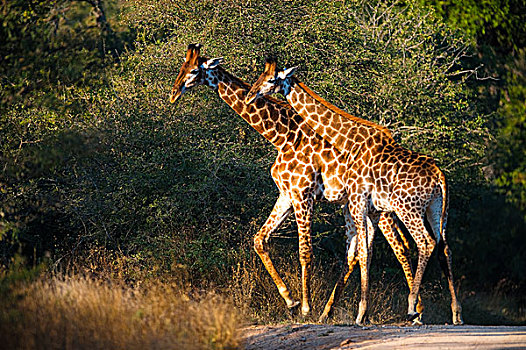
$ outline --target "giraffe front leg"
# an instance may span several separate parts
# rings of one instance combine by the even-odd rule
[[[310,288],[312,273],[312,249],[311,226],[313,203],[313,198],[310,196],[305,196],[306,198],[295,203],[294,208],[298,228],[299,248],[299,256],[302,274],[302,313],[305,317],[310,314],[311,293]]]
[[[374,237],[374,229],[368,225],[367,219],[365,214],[365,210],[358,208],[354,209],[353,216],[357,230],[358,258],[360,266],[361,282],[361,295],[358,313],[355,323],[360,326],[361,326],[365,323],[367,314],[369,297],[369,270],[372,253],[372,241]]]
[[[264,225],[254,237],[254,248],[277,287],[280,294],[286,302],[288,308],[293,308],[299,305],[299,302],[292,299],[289,290],[277,271],[272,262],[268,253],[268,248],[267,243],[270,235],[278,229],[280,225],[288,216],[292,211],[292,207],[290,201],[287,196],[280,194],[270,215]]]
[[[357,250],[356,233],[356,229],[349,210],[348,204],[343,205],[343,212],[346,224],[346,234],[347,238],[346,251],[346,257],[341,274],[326,304],[323,312],[319,319],[320,324],[321,323],[325,322],[332,314],[334,306],[341,296],[342,293],[357,261],[356,256]]]

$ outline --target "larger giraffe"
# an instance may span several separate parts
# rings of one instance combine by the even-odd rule
[[[413,283],[408,298],[408,315],[410,320],[420,316],[417,307],[419,289],[428,260],[437,244],[440,264],[447,278],[452,300],[451,304],[453,324],[462,324],[461,307],[455,292],[451,263],[451,252],[445,237],[445,227],[447,219],[448,194],[445,176],[436,165],[432,158],[406,149],[396,143],[387,129],[369,121],[352,116],[321,98],[293,76],[295,68],[277,72],[275,62],[270,70],[265,70],[253,86],[246,99],[247,104],[258,96],[281,92],[292,106],[316,132],[347,156],[348,170],[344,177],[349,197],[351,215],[357,230],[362,292],[356,323],[361,324],[366,316],[369,289],[368,274],[371,252],[371,246],[367,244],[370,233],[363,220],[371,208],[386,213],[395,213],[404,224],[417,244],[418,252],[418,264]],[[428,232],[424,223],[426,217],[431,227],[433,233]],[[342,283],[335,288],[344,288]]]
[[[289,105],[270,98],[258,98],[253,104],[245,105],[244,100],[250,86],[226,71],[219,65],[223,59],[208,59],[200,57],[200,45],[189,45],[185,60],[175,81],[170,98],[173,104],[185,92],[198,85],[206,85],[217,91],[220,97],[237,113],[277,148],[278,154],[270,171],[280,193],[270,216],[254,238],[254,247],[289,308],[295,307],[299,304],[291,298],[289,290],[275,269],[268,253],[267,242],[271,234],[277,230],[281,222],[294,210],[298,227],[300,258],[302,269],[302,314],[308,314],[310,310],[310,284],[312,251],[311,240],[311,222],[313,201],[323,199],[333,202],[345,203],[347,199],[341,179],[346,171],[341,153],[313,131]],[[397,228],[392,217],[387,216],[380,218],[381,224],[390,227],[383,232],[392,247],[405,272],[411,274],[411,270],[402,238],[395,232]],[[349,246],[355,242],[354,226],[346,206],[343,207],[346,221],[346,232]],[[375,216],[371,215],[372,219],[376,221]]]

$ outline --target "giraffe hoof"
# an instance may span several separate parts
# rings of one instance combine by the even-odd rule
[[[333,313],[333,308],[329,307],[325,307],[325,308],[318,320],[319,323],[326,323],[328,319],[332,317]]]
[[[366,321],[362,322],[355,322],[354,326],[359,328],[366,329],[367,329],[367,328],[369,324],[369,322],[365,322]]]
[[[413,319],[412,322],[412,326],[422,326],[423,324],[423,323],[420,318],[416,317],[418,318]]]
[[[414,321],[416,319],[417,321],[420,315],[420,313],[416,312],[412,313],[411,313],[407,315],[407,320],[410,321]]]
[[[453,320],[453,324],[456,326],[460,325],[464,325],[464,320],[463,322],[462,318],[458,318],[458,319]]]
[[[361,318],[357,318],[355,321],[355,326],[360,327],[367,327],[370,323],[369,318],[366,316],[365,316]]]
[[[459,306],[457,309],[453,311],[453,324],[456,325],[463,325],[464,323],[463,318],[462,320],[461,309]]]
[[[288,305],[287,306],[289,310],[292,310],[296,308],[300,305],[300,302],[298,301],[294,302],[292,304]]]
[[[294,318],[295,314],[297,314],[297,310],[299,309],[300,302],[296,301],[289,305],[287,305],[289,317],[292,318]]]

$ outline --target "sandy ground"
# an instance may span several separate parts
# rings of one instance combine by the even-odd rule
[[[312,324],[290,324],[288,325],[252,326],[244,328],[242,332],[246,348],[251,350],[260,349],[264,350],[323,349],[453,349],[526,349],[526,326],[450,326],[444,325],[408,326],[379,326],[363,327],[328,325]]]

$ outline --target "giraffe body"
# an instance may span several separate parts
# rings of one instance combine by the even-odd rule
[[[445,229],[447,218],[448,192],[445,177],[432,158],[406,149],[396,143],[387,129],[371,122],[352,116],[324,100],[293,76],[295,68],[277,72],[273,63],[274,70],[266,70],[253,86],[246,99],[247,103],[256,96],[282,92],[291,105],[315,131],[346,155],[347,169],[343,179],[348,193],[350,212],[358,234],[358,253],[361,273],[362,293],[357,320],[358,325],[363,323],[366,313],[368,300],[369,278],[368,273],[372,250],[370,233],[365,220],[371,211],[379,211],[383,213],[395,213],[404,224],[415,241],[419,252],[418,265],[408,299],[408,317],[413,319],[419,316],[418,305],[418,294],[424,271],[431,254],[438,242],[441,265],[447,278],[452,299],[453,324],[462,324],[461,308],[454,289],[450,250],[446,242]],[[428,232],[424,225],[424,218],[430,223],[432,232]]]
[[[267,245],[270,236],[289,215],[294,212],[298,228],[300,262],[302,271],[302,314],[310,313],[310,285],[312,258],[311,228],[313,203],[322,199],[337,203],[344,204],[348,201],[343,178],[347,170],[343,159],[344,155],[312,130],[305,122],[289,105],[270,98],[259,98],[249,105],[243,103],[250,87],[220,67],[221,59],[209,60],[199,56],[199,45],[190,45],[186,55],[186,59],[174,84],[170,100],[174,102],[186,91],[197,85],[206,85],[214,89],[225,102],[257,131],[277,148],[278,154],[271,168],[271,174],[279,190],[280,194],[269,217],[254,238],[254,247],[289,308],[296,307],[299,303],[292,298],[289,290],[279,275],[270,258]],[[354,224],[346,205],[344,211],[348,245],[352,245],[356,238]],[[404,251],[397,246],[402,244],[395,230],[383,232],[395,251]],[[375,223],[384,220],[372,212],[370,216]],[[407,256],[398,257],[402,264],[408,263]],[[410,270],[410,266],[404,266],[404,270]]]

